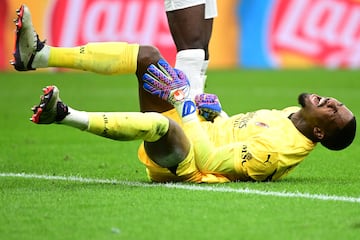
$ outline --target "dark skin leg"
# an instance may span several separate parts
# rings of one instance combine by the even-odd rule
[[[142,86],[142,76],[146,73],[147,69],[150,64],[156,64],[162,57],[158,49],[152,46],[145,46],[141,45],[139,49],[138,57],[137,62],[137,69],[136,74],[138,81],[138,88],[140,108],[140,112],[162,112],[167,111],[173,108],[172,105],[157,97],[152,95],[144,90]]]
[[[209,60],[209,52],[208,47],[212,32],[213,19],[204,19],[205,11],[205,4],[169,12],[166,12],[171,33],[178,51],[189,49],[204,49],[205,53],[205,59]],[[178,124],[169,119],[170,123],[168,133],[156,142],[144,142],[146,151],[151,159],[161,166],[174,169],[187,155],[190,148],[190,144],[183,131]],[[160,53],[155,48],[148,46],[140,48],[138,60],[138,66],[136,74],[139,81],[139,93],[140,109],[144,112],[151,111],[162,112],[167,111],[173,108],[171,105],[156,97],[148,93],[143,90],[141,78],[149,64],[157,62],[161,57]]]
[[[190,147],[190,142],[181,128],[177,123],[170,119],[169,118],[170,123],[168,132],[161,138],[155,142],[144,142],[144,146],[147,153],[150,158],[159,165],[163,167],[170,168],[177,167],[179,163],[183,161],[189,153]]]
[[[149,157],[160,166],[173,169],[176,168],[179,163],[185,159],[190,149],[190,143],[182,129],[177,123],[170,119],[169,120],[169,131],[161,138],[155,142],[144,142],[145,149]],[[162,112],[167,111],[173,108],[173,106],[157,97],[150,94],[143,89],[142,84],[142,77],[147,68],[150,64],[156,64],[161,57],[162,57],[157,49],[151,46],[140,46],[138,57],[136,74],[138,79],[138,86],[140,109],[143,112]]]
[[[208,60],[209,58],[209,52],[208,47],[212,32],[213,23],[213,19],[204,19],[205,11],[205,5],[199,5],[187,8],[168,12],[166,11],[169,27],[177,49],[177,51],[188,49],[204,49],[205,53],[205,59]]]

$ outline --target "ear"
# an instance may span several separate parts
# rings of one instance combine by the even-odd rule
[[[323,139],[325,134],[323,130],[322,129],[318,127],[314,127],[313,129],[313,133],[316,139],[320,140],[319,141]]]

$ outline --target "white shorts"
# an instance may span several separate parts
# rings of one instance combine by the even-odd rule
[[[171,11],[182,9],[198,5],[205,4],[205,14],[204,19],[216,18],[217,14],[217,1],[215,0],[164,0],[166,12]]]

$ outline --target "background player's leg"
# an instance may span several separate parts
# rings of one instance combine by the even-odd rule
[[[205,19],[205,3],[187,8],[166,12],[171,33],[177,49],[176,62],[175,67],[185,72],[189,79],[191,87],[190,96],[192,99],[198,94],[203,93],[206,79],[206,71],[208,66],[209,54],[209,42],[211,37],[213,24],[213,18]]]
[[[200,5],[178,10],[166,12],[168,20],[169,27],[178,52],[179,51],[190,49],[203,49],[205,52],[205,59],[209,59],[209,54],[208,47],[212,32],[213,18],[205,19],[205,4]]]

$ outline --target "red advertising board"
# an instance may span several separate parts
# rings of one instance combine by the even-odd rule
[[[25,2],[31,10],[34,26],[41,39],[46,39],[49,45],[66,47],[70,47],[84,44],[88,42],[109,41],[124,41],[155,45],[169,62],[174,63],[176,50],[168,28],[164,7],[164,0],[27,0]],[[211,59],[210,68],[225,68],[237,66],[236,50],[237,39],[236,6],[238,0],[218,1],[219,16],[215,22],[210,47]],[[0,0],[0,70],[13,70],[8,61],[12,58],[14,43],[14,25],[13,20],[16,16],[15,11],[25,1],[19,0]]]
[[[121,1],[115,0],[59,0],[53,1],[48,10],[48,24],[45,31],[49,44],[55,46],[64,46],[68,47],[80,45],[90,42],[121,41],[125,42],[145,44],[149,44],[157,46],[164,56],[170,61],[174,60],[175,50],[173,41],[169,31],[162,1],[154,0],[125,0]]]
[[[8,6],[7,1],[1,0],[3,1],[0,0],[0,70],[6,68],[8,63],[8,60],[6,60],[5,56],[7,56],[7,52],[9,51],[7,42],[5,36],[7,23],[8,19],[9,19],[7,15],[9,11],[8,10]],[[13,34],[10,35],[13,36]]]
[[[248,0],[242,0],[239,9],[239,13],[241,36],[239,59],[240,64],[244,67],[277,68],[300,67],[352,68],[360,68],[360,45],[358,44],[360,40],[360,1],[355,0]]]
[[[297,1],[276,1],[276,5],[274,9],[274,21],[271,27],[271,46],[276,51],[291,53],[307,59],[317,65],[323,65],[329,67],[359,67],[360,63],[360,47],[359,43],[360,35],[360,5],[359,1],[340,0],[332,1],[325,1],[299,0]]]

